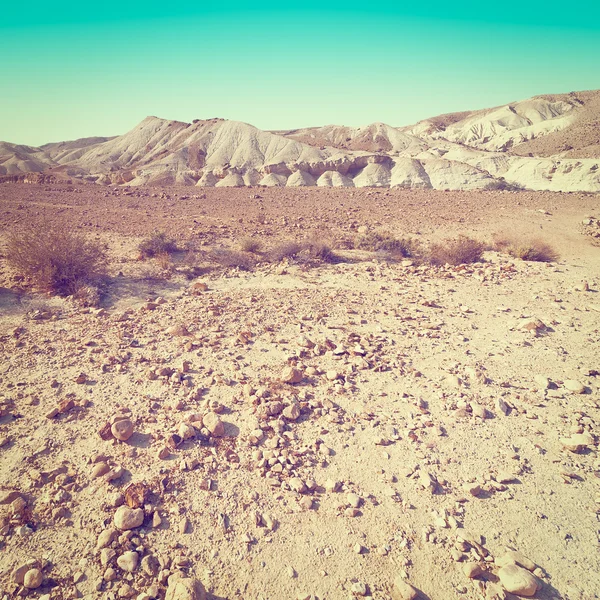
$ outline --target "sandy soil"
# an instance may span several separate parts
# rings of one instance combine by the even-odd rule
[[[170,575],[179,572],[200,581],[213,599],[403,598],[399,577],[431,600],[515,598],[499,575],[503,564],[516,561],[535,579],[536,599],[586,600],[600,597],[598,440],[600,347],[600,251],[582,231],[582,219],[599,215],[598,196],[579,194],[373,190],[274,190],[121,188],[1,185],[0,224],[2,232],[33,222],[52,228],[66,222],[109,245],[112,275],[100,308],[84,308],[69,300],[43,298],[25,290],[2,260],[0,294],[0,598],[164,598]],[[417,266],[358,251],[339,250],[345,261],[309,268],[301,264],[259,264],[252,272],[216,268],[191,281],[183,267],[164,280],[153,261],[137,261],[137,243],[156,228],[201,247],[234,245],[243,236],[254,234],[268,246],[279,240],[318,237],[339,242],[354,237],[360,225],[429,240],[464,233],[489,241],[494,232],[541,236],[562,254],[557,264],[529,263],[488,251],[483,263],[458,267]],[[143,522],[130,530],[109,535],[123,504],[143,510]],[[107,423],[122,422],[127,416],[135,433],[125,442],[97,433]],[[201,598],[203,594],[176,594],[172,577],[170,599]],[[29,590],[20,584],[34,580],[40,569],[42,585]],[[131,483],[146,492],[136,499]],[[204,281],[206,292],[191,288]]]

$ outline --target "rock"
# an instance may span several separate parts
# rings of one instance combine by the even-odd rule
[[[297,477],[292,477],[288,482],[288,484],[292,490],[298,493],[304,493],[307,489],[305,484],[301,479]]]
[[[541,320],[537,319],[528,319],[518,324],[518,329],[522,331],[528,331],[537,336],[539,332],[546,330],[546,326]]]
[[[464,491],[471,495],[475,497],[479,496],[482,492],[481,488],[478,484],[474,483],[467,483],[463,485],[463,487]]]
[[[104,475],[110,471],[110,467],[105,463],[104,462],[100,462],[100,463],[95,464],[93,468],[92,467],[91,477],[95,479]]]
[[[463,571],[468,578],[471,579],[475,578],[479,576],[484,572],[481,566],[477,563],[465,563],[463,566]]]
[[[471,403],[471,408],[473,416],[477,417],[483,420],[487,419],[487,410],[481,405],[475,402]]]
[[[511,593],[522,596],[529,597],[533,596],[537,591],[539,587],[539,580],[527,570],[514,564],[503,567],[499,570],[498,575],[500,582],[505,590]]]
[[[20,496],[19,492],[15,490],[0,490],[0,505],[13,503],[12,502]]]
[[[203,416],[203,425],[210,433],[214,437],[223,437],[225,433],[224,426],[220,418],[215,412],[210,412]]]
[[[496,410],[500,413],[506,416],[509,414],[510,410],[511,410],[509,405],[501,398],[497,398],[495,402]]]
[[[362,500],[360,496],[354,493],[349,493],[347,494],[346,495],[346,500],[347,502],[350,506],[351,507],[356,509],[360,507]]]
[[[186,423],[180,423],[178,430],[178,434],[181,439],[185,441],[192,439],[196,436],[196,431],[194,427]]]
[[[565,389],[569,391],[574,394],[584,394],[586,389],[584,385],[580,382],[576,380],[566,380],[563,385]]]
[[[20,585],[23,585],[25,575],[31,568],[30,564],[26,564],[14,568],[11,574],[11,581]]]
[[[283,409],[282,413],[283,417],[287,419],[292,421],[296,421],[299,417],[301,412],[298,404],[294,403],[287,406]]]
[[[42,584],[43,578],[43,572],[39,569],[35,568],[27,571],[24,576],[23,583],[24,587],[31,589],[37,589]]]
[[[144,518],[144,512],[142,508],[132,509],[126,506],[120,506],[115,513],[114,518],[114,522],[117,528],[123,531],[133,529],[142,525]]]
[[[120,568],[125,571],[130,573],[134,571],[137,567],[139,559],[138,553],[134,551],[127,551],[117,558],[117,563]]]
[[[329,381],[333,381],[337,380],[340,376],[338,372],[334,370],[330,370],[326,372],[326,377]]]
[[[567,438],[561,438],[560,441],[564,448],[572,452],[577,453],[581,452],[586,448],[594,445],[594,439],[591,434],[587,433],[580,434],[574,434]]]
[[[303,374],[300,370],[293,367],[287,367],[282,370],[281,376],[281,381],[292,384],[300,383],[303,378]]]
[[[337,481],[331,479],[327,479],[324,485],[326,491],[330,493],[335,492],[339,489],[341,484]]]
[[[532,561],[526,557],[519,551],[507,551],[504,555],[495,560],[496,565],[500,567],[504,567],[510,565],[517,565],[522,567],[530,571],[535,570],[536,564]]]
[[[538,389],[544,390],[548,389],[550,386],[550,381],[547,377],[538,374],[534,376],[534,380],[535,384],[540,388]]]
[[[156,557],[152,555],[147,555],[142,558],[141,565],[142,570],[150,577],[155,577],[160,567],[159,563]]]
[[[418,597],[418,591],[399,575],[395,578],[393,588],[393,596],[394,600],[416,600]]]
[[[165,600],[206,600],[206,592],[204,586],[199,581],[185,577],[179,573],[175,573],[168,578],[168,586],[166,591]]]
[[[181,324],[177,324],[167,328],[165,331],[168,335],[176,337],[181,337],[190,335],[189,332],[185,326]]]
[[[111,427],[111,432],[114,437],[118,440],[122,441],[126,441],[133,435],[134,429],[133,422],[129,419],[123,419],[114,423]]]
[[[100,555],[100,560],[102,567],[106,567],[110,565],[114,559],[116,555],[116,551],[112,548],[102,548]]]
[[[358,582],[353,584],[352,583],[351,589],[350,591],[354,594],[363,597],[367,595],[367,587],[364,583]]]
[[[97,550],[104,548],[110,545],[114,541],[117,536],[118,532],[112,528],[104,530],[99,534],[96,545]]]
[[[209,289],[207,284],[203,282],[196,282],[191,285],[189,289],[190,293],[194,295],[198,295],[208,290]]]

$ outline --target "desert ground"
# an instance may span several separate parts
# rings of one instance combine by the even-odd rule
[[[401,189],[125,187],[0,184],[0,243],[12,231],[31,226],[57,229],[68,226],[105,245],[111,261],[98,306],[36,292],[1,256],[0,274],[0,598],[184,600],[377,599],[484,600],[532,597],[542,600],[588,600],[600,597],[600,464],[597,453],[600,413],[600,248],[592,235],[600,217],[599,195],[580,193],[406,190]],[[543,239],[561,255],[555,262],[530,262],[489,249],[480,263],[435,266],[352,248],[352,240],[365,231],[383,231],[428,242],[462,234],[490,243],[494,234]],[[234,248],[251,236],[268,248],[290,240],[319,239],[331,244],[337,260],[315,264],[292,258],[269,262],[256,253],[251,264],[213,264],[205,257]],[[140,261],[138,243],[158,229],[173,237],[185,252]]]

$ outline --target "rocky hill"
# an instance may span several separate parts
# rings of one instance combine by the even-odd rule
[[[600,192],[600,91],[541,96],[490,109],[443,115],[400,129],[380,122],[361,127],[329,126],[268,133],[245,123],[219,119],[199,120],[189,123],[148,117],[126,134],[112,138],[90,138],[35,147],[0,142],[0,177],[5,181],[46,181],[72,179],[103,184],[158,185],[182,184],[209,187],[273,186],[374,187],[432,188],[442,190],[494,189],[517,189]]]

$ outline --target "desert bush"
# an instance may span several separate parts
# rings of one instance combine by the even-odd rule
[[[253,253],[255,254],[261,252],[263,247],[262,243],[259,239],[249,236],[248,236],[241,239],[239,243],[240,245],[240,249],[244,252]]]
[[[354,247],[356,249],[374,252],[384,252],[396,257],[411,258],[417,258],[420,253],[420,246],[417,241],[409,238],[397,238],[386,232],[369,232],[360,236],[355,240]]]
[[[498,235],[494,236],[493,249],[497,251],[507,253],[511,256],[525,261],[548,262],[553,262],[559,259],[559,255],[555,249],[548,243],[536,238],[532,239],[527,239],[511,238]]]
[[[287,241],[279,244],[273,248],[268,253],[268,259],[272,262],[279,262],[286,258],[294,258],[304,249],[303,245],[294,241]]]
[[[485,244],[477,240],[462,235],[455,238],[447,239],[439,243],[435,243],[430,246],[428,256],[430,262],[434,265],[443,265],[448,264],[452,265],[469,264],[481,261],[485,248]]]
[[[329,263],[334,263],[339,261],[339,257],[334,252],[331,246],[327,241],[314,238],[306,242],[305,246],[309,259]]]
[[[218,248],[212,250],[208,255],[209,260],[223,267],[232,268],[236,268],[247,271],[251,270],[256,264],[255,259],[246,253],[225,248]]]
[[[74,294],[81,287],[105,275],[106,263],[106,253],[101,244],[88,240],[82,235],[66,227],[54,230],[32,225],[25,229],[9,234],[7,239],[6,256],[7,260],[19,274],[44,291],[63,296]]]
[[[152,234],[138,245],[138,249],[142,258],[151,258],[163,254],[170,254],[179,250],[175,241],[167,236],[165,232],[157,232],[152,233]]]

